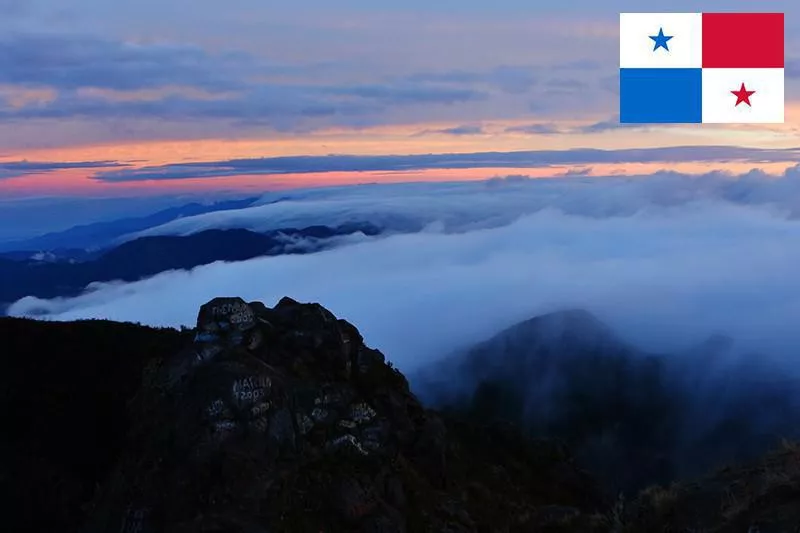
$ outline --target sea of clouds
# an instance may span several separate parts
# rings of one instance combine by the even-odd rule
[[[704,201],[749,206],[770,206],[793,218],[800,213],[800,164],[778,178],[754,171],[738,177],[716,172],[698,176],[667,172],[638,177],[591,177],[575,176],[553,179],[530,179],[524,176],[510,176],[482,181],[431,183],[373,184],[285,191],[266,195],[251,207],[233,212],[215,212],[184,218],[134,234],[127,235],[122,240],[151,235],[183,235],[214,228],[244,228],[259,231],[319,224],[332,225],[366,221],[392,229],[407,230],[433,224],[448,232],[495,227],[509,224],[524,215],[550,208],[569,214],[593,217],[624,216],[642,211]]]
[[[731,334],[741,350],[757,350],[783,358],[794,358],[800,343],[800,221],[800,176],[794,168],[778,179],[755,172],[742,176],[711,174],[695,178],[667,172],[647,177],[528,179],[517,177],[481,182],[355,186],[265,195],[257,207],[184,218],[146,232],[150,234],[184,234],[209,228],[240,227],[261,230],[283,227],[370,221],[406,231],[367,238],[318,253],[261,258],[237,263],[216,263],[185,271],[166,272],[135,283],[101,283],[77,298],[49,300],[26,298],[10,306],[9,315],[35,315],[50,319],[106,318],[156,325],[193,325],[200,305],[216,296],[239,296],[273,305],[285,294],[301,301],[317,301],[358,327],[369,345],[381,349],[400,369],[411,371],[427,361],[486,338],[516,322],[544,312],[577,307],[590,310],[632,342],[647,350],[678,350],[697,343],[714,333]]]

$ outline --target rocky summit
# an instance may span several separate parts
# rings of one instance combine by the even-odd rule
[[[406,379],[376,350],[366,347],[357,329],[318,304],[302,304],[285,297],[274,308],[236,298],[216,298],[200,308],[193,344],[171,356],[152,359],[144,370],[143,384],[129,404],[131,419],[128,438],[117,463],[89,506],[86,533],[225,532],[439,532],[595,530],[603,524],[603,516],[594,513],[605,505],[588,476],[576,467],[565,450],[556,445],[524,439],[509,427],[488,428],[444,419],[423,407],[409,389]]]

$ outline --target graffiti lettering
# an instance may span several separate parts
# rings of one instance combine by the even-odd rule
[[[376,411],[369,406],[365,403],[359,403],[352,406],[350,410],[351,412],[351,418],[355,421],[359,423],[367,422],[377,415]]]
[[[250,412],[252,417],[257,418],[265,415],[270,407],[270,402],[265,402],[257,405],[251,408]]]
[[[224,402],[220,399],[215,399],[207,409],[208,415],[213,418],[217,417],[221,415],[226,411]]]
[[[214,427],[217,432],[227,432],[235,430],[237,428],[237,424],[233,421],[229,420],[222,420],[216,422]]]
[[[255,317],[253,311],[246,304],[239,302],[232,303],[226,303],[213,307],[211,311],[213,317],[216,319],[223,317],[233,324],[240,324],[253,322]]]
[[[328,417],[328,411],[325,409],[318,408],[314,408],[312,411],[311,416],[314,420],[318,422],[323,420]]]
[[[260,401],[266,397],[271,388],[271,381],[269,377],[263,376],[252,376],[236,380],[232,387],[232,395],[237,402],[243,402],[247,403]]]

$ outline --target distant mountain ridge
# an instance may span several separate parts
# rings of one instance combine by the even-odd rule
[[[359,233],[372,236],[380,233],[381,229],[370,225],[347,225],[333,228],[318,226],[297,229],[289,228],[262,233],[242,229],[220,230],[208,230],[185,236],[162,236],[144,237],[126,242],[87,261],[79,262],[66,262],[16,261],[0,257],[0,307],[27,296],[43,298],[67,297],[79,294],[91,283],[117,280],[134,281],[170,270],[188,269],[218,261],[241,261],[263,256],[310,253],[334,246],[334,238]]]
[[[107,247],[118,237],[164,224],[177,219],[211,212],[241,209],[249,206],[258,201],[260,197],[249,197],[242,199],[221,201],[209,204],[191,203],[162,210],[147,216],[131,217],[76,226],[63,231],[49,233],[29,239],[0,243],[0,257],[19,259],[22,254],[32,255],[38,252],[62,251],[61,259],[73,258],[69,251],[75,253],[79,250],[95,250]]]

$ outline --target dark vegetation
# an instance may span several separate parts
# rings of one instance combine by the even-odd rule
[[[4,428],[1,440],[0,492],[10,497],[8,512],[19,518],[20,531],[75,531],[84,517],[81,507],[90,499],[98,483],[102,482],[119,456],[129,428],[127,403],[140,385],[142,370],[149,359],[172,355],[192,340],[192,333],[98,320],[67,323],[43,322],[25,319],[3,318],[0,322],[0,356],[4,370],[0,374],[0,425]]]
[[[772,452],[753,458],[767,443],[741,445],[757,434],[750,419],[770,404],[756,402],[745,409],[732,400],[740,390],[730,388],[721,417],[724,439],[697,440],[699,418],[680,415],[696,399],[666,398],[677,372],[645,358],[626,363],[609,331],[579,314],[553,330],[552,317],[514,329],[474,349],[470,358],[456,358],[480,382],[464,403],[438,413],[420,406],[403,376],[384,361],[382,353],[364,346],[356,328],[319,306],[285,299],[273,308],[236,299],[218,299],[201,309],[196,330],[175,331],[102,321],[56,323],[0,318],[2,421],[0,488],[8,497],[6,519],[21,531],[191,532],[446,531],[653,533],[657,532],[796,533],[800,527],[800,448],[790,441],[770,440]],[[696,460],[708,466],[710,450],[719,445],[723,460],[739,455],[746,459],[712,473],[679,480],[680,472],[703,468],[682,463],[694,454],[676,455],[675,438],[663,440],[667,428],[695,431],[687,437],[692,446],[708,441]],[[581,386],[561,389],[555,380],[518,386],[538,370],[551,369],[554,357],[594,362],[568,375]],[[536,347],[522,359],[514,340]],[[510,376],[505,358],[514,354],[518,372]],[[664,454],[664,442],[670,443],[662,469],[653,458]],[[545,399],[563,400],[557,409],[545,409]],[[603,379],[617,392],[607,396],[609,386],[587,386]],[[618,487],[626,484],[639,487],[619,495]],[[612,445],[597,445],[597,435],[605,435]],[[640,380],[646,387],[625,390]],[[474,355],[493,353],[491,361]]]

